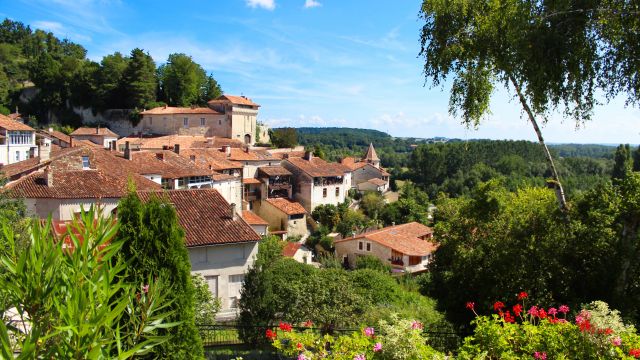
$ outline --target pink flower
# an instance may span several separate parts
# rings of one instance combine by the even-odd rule
[[[365,355],[363,354],[359,354],[355,356],[354,359],[355,360],[366,360]]]
[[[147,285],[146,283],[142,288],[142,289],[144,293],[148,293],[149,287],[148,283]]]
[[[382,344],[379,342],[374,345],[373,350],[374,352],[378,352],[382,350]]]
[[[611,343],[615,346],[620,346],[622,342],[622,339],[618,336],[614,338],[611,341]]]
[[[547,359],[547,355],[546,352],[535,352],[534,354],[534,358],[537,359],[541,360],[545,360]]]
[[[368,328],[365,328],[364,332],[366,336],[372,337],[375,333],[375,332],[374,328],[370,327],[366,327]]]
[[[533,306],[528,310],[528,314],[532,316],[537,317],[538,315],[538,310],[537,306]]]
[[[555,317],[557,313],[558,312],[556,308],[550,307],[552,308],[549,308],[547,312],[549,314],[547,315],[553,316]]]
[[[569,312],[569,307],[566,305],[561,305],[558,310],[560,312],[565,314]]]
[[[584,318],[581,315],[577,315],[575,319],[577,325],[578,324],[582,324],[580,323],[584,322]]]
[[[421,322],[414,320],[412,323],[411,328],[414,329],[423,329],[423,324]]]
[[[299,354],[297,358],[297,360],[308,360],[308,358],[303,354]]]

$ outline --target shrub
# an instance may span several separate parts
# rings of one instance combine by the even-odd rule
[[[389,264],[385,263],[377,257],[370,255],[361,256],[357,257],[355,267],[357,269],[369,269],[382,272],[387,274],[391,272],[391,267]]]
[[[214,298],[210,290],[208,285],[202,275],[196,274],[192,276],[192,282],[195,288],[194,295],[195,323],[198,324],[214,324],[216,315],[220,309],[221,305],[219,298]]]

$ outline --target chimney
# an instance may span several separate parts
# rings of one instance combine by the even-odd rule
[[[235,203],[231,203],[229,207],[229,211],[230,219],[235,220],[233,221],[237,220],[237,216],[236,205]]]
[[[99,133],[100,127],[98,124],[98,127],[96,129],[96,135],[100,134]]]
[[[313,152],[311,151],[306,151],[304,157],[305,160],[311,161],[313,158]]]
[[[49,187],[53,187],[53,172],[49,165],[47,166],[44,171],[46,185]]]
[[[131,154],[130,145],[129,141],[125,141],[124,157],[126,160],[130,160],[132,159]]]
[[[40,144],[38,146],[38,152],[40,160],[40,163],[42,163],[49,160],[50,158],[50,152],[51,148],[50,146],[50,142],[46,141],[48,140],[44,138],[40,140]]]
[[[212,138],[207,138],[207,146],[212,147],[214,144],[214,137],[210,137]]]
[[[167,109],[167,105],[165,103],[164,108],[165,109]]]
[[[249,153],[249,148],[247,145],[244,149],[245,153]]]
[[[180,146],[179,144],[175,144],[174,147],[174,152],[177,154],[181,153],[180,152]]]

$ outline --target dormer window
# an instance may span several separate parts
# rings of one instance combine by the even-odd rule
[[[89,156],[82,156],[82,166],[83,170],[91,169],[90,168],[90,163]]]

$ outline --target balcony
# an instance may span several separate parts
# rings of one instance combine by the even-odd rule
[[[255,190],[251,191],[245,191],[244,193],[244,197],[245,201],[254,201],[260,199],[261,192],[259,191],[261,190]]]

